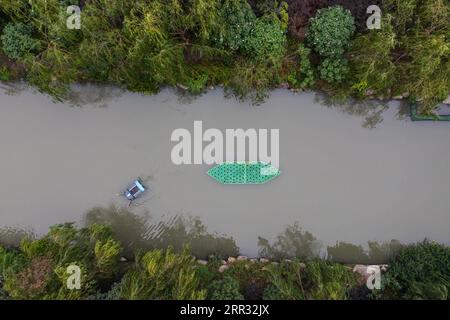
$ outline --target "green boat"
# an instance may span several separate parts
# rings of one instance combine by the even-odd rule
[[[262,162],[226,162],[212,168],[208,171],[208,175],[222,184],[243,184],[247,185],[252,184],[264,184],[277,177],[280,175],[280,170],[269,164]]]

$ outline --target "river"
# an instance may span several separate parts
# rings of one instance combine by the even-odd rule
[[[327,106],[315,93],[294,94],[285,90],[275,90],[265,104],[254,106],[225,97],[221,89],[215,89],[195,99],[166,90],[155,96],[145,96],[104,87],[80,87],[70,102],[56,103],[46,96],[25,87],[12,93],[4,86],[0,91],[0,226],[27,228],[41,234],[51,225],[69,221],[81,222],[85,212],[96,206],[126,207],[127,202],[118,195],[136,176],[142,177],[149,186],[149,192],[130,209],[138,214],[146,213],[156,221],[179,216],[196,216],[210,232],[233,237],[243,254],[254,256],[258,253],[258,236],[271,240],[288,226],[297,222],[302,229],[309,232],[325,246],[341,241],[361,245],[371,241],[389,241],[393,238],[407,244],[428,238],[450,245],[450,123],[429,122],[413,123],[399,113],[399,103],[394,101],[385,106],[375,101],[370,105]],[[281,176],[265,185],[255,186],[239,186],[221,185],[207,176],[208,165],[173,165],[170,156],[174,143],[170,141],[173,130],[180,128],[192,129],[195,120],[202,120],[205,127],[223,130],[230,128],[277,128],[280,133],[280,162]]]

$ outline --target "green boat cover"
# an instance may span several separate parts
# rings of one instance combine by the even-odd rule
[[[263,162],[226,162],[214,167],[208,171],[208,175],[223,184],[264,184],[280,175],[280,171],[271,165]]]

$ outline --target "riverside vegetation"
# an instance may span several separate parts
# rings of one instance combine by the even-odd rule
[[[449,299],[450,279],[450,248],[427,240],[420,243],[401,246],[394,242],[381,246],[369,243],[370,250],[368,254],[389,263],[389,267],[382,272],[381,289],[369,291],[364,281],[354,273],[351,265],[338,262],[339,251],[344,247],[350,247],[355,263],[364,263],[365,253],[362,248],[343,243],[328,248],[328,258],[317,254],[318,242],[311,233],[305,232],[296,224],[288,228],[272,242],[259,238],[260,255],[269,259],[228,258],[228,262],[221,260],[239,253],[238,248],[227,242],[233,242],[231,238],[208,234],[199,221],[194,223],[194,229],[185,227],[178,222],[172,227],[162,226],[157,232],[163,239],[172,241],[152,241],[151,234],[154,227],[144,230],[145,223],[138,215],[112,208],[94,208],[87,215],[84,228],[77,228],[71,223],[53,226],[46,235],[38,238],[27,232],[0,231],[0,299],[80,299],[87,300],[166,299],[260,300],[345,299]],[[66,283],[70,275],[67,268],[73,264],[81,269],[81,285],[79,290],[69,290]],[[203,247],[199,253],[196,243],[226,243],[227,250],[210,249],[207,253]],[[123,225],[134,232],[130,238],[120,229]],[[196,260],[199,255],[205,260]]]
[[[450,2],[446,0],[285,0],[135,0],[50,0],[46,1],[12,0],[0,0],[0,81],[23,80],[58,99],[65,99],[72,83],[94,83],[116,85],[132,91],[153,94],[166,86],[179,86],[197,95],[213,85],[221,85],[230,93],[241,99],[250,99],[255,103],[263,102],[271,88],[286,86],[296,90],[305,89],[324,90],[339,98],[353,96],[361,98],[371,96],[388,98],[402,95],[421,102],[420,113],[432,113],[439,103],[446,99],[450,89]],[[65,26],[68,15],[66,11],[68,5],[78,5],[81,9],[81,29],[70,30]],[[370,15],[365,12],[370,5],[378,5],[381,9],[381,29],[367,30],[366,22]]]

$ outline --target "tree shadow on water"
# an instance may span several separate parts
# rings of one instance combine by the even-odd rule
[[[392,241],[384,242],[368,241],[368,249],[364,249],[362,246],[344,242],[337,242],[336,245],[327,247],[328,259],[336,262],[356,264],[387,264],[404,246],[397,240],[390,240]]]
[[[64,101],[74,107],[82,107],[90,105],[95,107],[104,108],[108,106],[108,103],[120,97],[124,94],[125,90],[118,87],[104,85],[82,84],[70,86],[70,89],[64,97]]]
[[[291,225],[287,226],[284,231],[277,235],[272,243],[266,238],[259,237],[258,241],[259,253],[260,256],[275,260],[292,259],[308,260],[321,257],[323,251],[323,257],[330,261],[351,264],[386,264],[405,246],[397,240],[393,240],[385,242],[368,241],[368,246],[366,250],[363,246],[340,241],[336,242],[335,246],[328,246],[325,253],[321,242],[311,233],[302,229],[298,222]]]
[[[341,98],[336,96],[332,96],[324,93],[316,93],[315,97],[315,101],[325,106],[353,116],[361,117],[365,120],[362,125],[363,128],[372,129],[377,128],[375,127],[384,121],[383,114],[389,107],[387,102],[379,100],[370,100],[368,99],[360,100],[353,98]]]
[[[19,247],[20,244],[23,239],[35,239],[36,237],[35,233],[31,230],[26,229],[22,228],[8,227],[2,227],[4,228],[0,228],[0,246],[14,248]]]
[[[128,210],[110,206],[109,208],[99,207],[93,208],[85,214],[84,223],[87,226],[94,223],[99,223],[109,225],[124,248],[123,254],[128,258],[133,258],[135,250],[140,250],[163,249],[169,246],[173,247],[176,251],[180,252],[186,244],[189,246],[193,255],[201,259],[205,259],[213,254],[223,258],[236,255],[240,252],[233,238],[209,232],[198,217],[184,216],[176,216],[166,221],[153,221],[149,215],[139,215]]]
[[[276,260],[298,258],[298,259],[307,260],[319,257],[322,245],[320,241],[315,238],[311,233],[302,229],[297,221],[292,225],[286,227],[285,231],[276,236],[276,237],[272,244],[267,238],[258,237],[259,256],[260,256]]]

